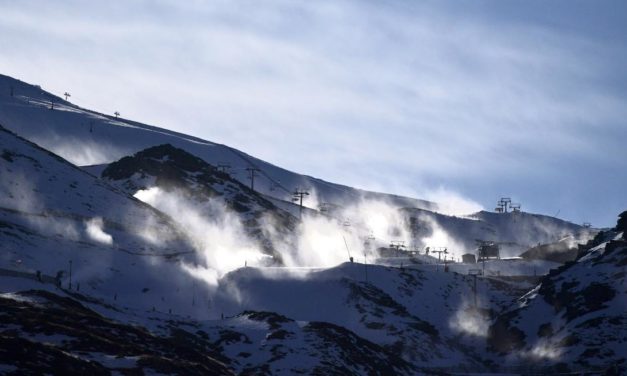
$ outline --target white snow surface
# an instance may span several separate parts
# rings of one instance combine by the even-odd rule
[[[573,362],[598,345],[585,338],[599,334],[608,340],[606,348],[589,357],[591,366],[604,366],[604,358],[625,357],[625,329],[602,320],[626,322],[624,256],[620,251],[606,252],[607,241],[566,269],[551,262],[510,259],[486,261],[484,275],[477,278],[467,275],[470,269],[483,269],[484,264],[446,264],[429,257],[378,259],[377,264],[345,263],[329,268],[241,267],[225,275],[212,286],[188,270],[203,261],[178,221],[99,179],[103,165],[85,170],[7,131],[0,129],[0,295],[13,300],[28,299],[17,292],[29,290],[44,290],[81,300],[82,304],[113,320],[144,326],[156,334],[168,335],[169,324],[190,331],[204,330],[211,340],[220,341],[224,354],[233,360],[232,367],[238,372],[268,363],[272,374],[288,374],[311,369],[322,361],[346,361],[334,346],[327,349],[313,323],[323,322],[341,326],[360,338],[387,349],[414,366],[447,369],[458,367],[486,371],[483,361],[518,364],[529,359]],[[289,172],[225,146],[122,119],[117,119],[76,107],[35,87],[0,75],[0,124],[78,164],[108,163],[150,146],[167,143],[184,149],[212,164],[230,163],[242,183],[248,183],[242,169],[255,165],[264,172],[256,187],[282,209],[296,216],[297,208],[277,195],[276,181],[288,188],[311,186],[323,200],[354,200],[365,192]],[[379,195],[375,196],[410,208],[407,213],[430,225],[417,233],[424,245],[443,246],[437,242],[456,242],[458,254],[467,251],[476,238],[497,241],[514,249],[560,239],[568,231],[580,231],[579,227],[553,218],[522,213],[502,215],[484,212],[465,218],[447,216],[416,208],[432,207],[424,201]],[[588,286],[603,282],[616,292],[601,308],[573,318],[549,303],[549,282],[558,290],[581,292]],[[525,334],[525,343],[510,358],[489,350],[486,342],[491,326],[505,314],[512,318],[511,325]],[[105,352],[84,355],[107,366],[134,367],[136,358],[115,358]],[[268,312],[287,318],[277,328],[245,311]],[[44,343],[62,343],[69,339],[53,335],[28,337]],[[549,321],[554,334],[540,338],[540,325]],[[355,374],[368,373],[360,364],[345,365]],[[228,330],[243,334],[239,339],[222,340]],[[574,333],[581,342],[564,346],[565,338]],[[4,94],[9,84],[16,87],[14,98]],[[535,277],[550,273],[538,287]],[[55,110],[48,109],[51,98],[55,100]],[[621,234],[616,234],[612,241],[620,241]],[[602,324],[591,326],[594,318]]]

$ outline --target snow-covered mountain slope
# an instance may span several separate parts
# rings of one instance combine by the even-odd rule
[[[492,349],[500,353],[507,354],[514,358],[548,364],[562,364],[563,369],[575,367],[604,369],[613,365],[625,372],[627,368],[627,283],[625,269],[627,265],[627,212],[623,212],[616,228],[599,234],[580,255],[578,259],[554,270],[542,279],[541,284],[520,299],[519,304],[500,316],[490,328],[488,342]]]
[[[484,337],[491,317],[496,315],[526,290],[516,284],[494,279],[479,279],[477,287],[477,307],[474,306],[473,278],[455,273],[426,271],[347,263],[331,269],[325,269],[243,268],[228,274],[221,282],[214,300],[215,313],[230,316],[246,310],[274,312],[297,321],[324,321],[346,328],[359,336],[379,345],[417,366],[430,368],[447,367],[465,367],[471,369],[489,369],[489,363],[483,364],[485,348],[471,349],[470,344],[475,344],[474,339]]]
[[[107,165],[99,175],[108,183],[132,195],[150,194],[150,190],[159,189],[177,196],[181,200],[189,202],[198,210],[204,213],[206,217],[222,217],[227,214],[222,211],[227,211],[242,223],[247,235],[259,242],[259,246],[280,262],[280,256],[273,248],[272,241],[267,238],[263,228],[266,223],[271,223],[275,231],[285,237],[290,235],[296,224],[296,218],[277,207],[261,195],[203,160],[170,145],[160,145],[139,152]]]
[[[404,209],[412,236],[420,246],[448,246],[449,250],[459,255],[466,252],[472,252],[477,246],[477,240],[495,242],[499,244],[502,257],[518,256],[522,252],[536,245],[556,242],[566,237],[577,239],[584,243],[594,235],[594,231],[560,219],[547,216],[522,212],[494,213],[483,211],[464,217],[450,216],[419,209]]]
[[[138,200],[114,188],[57,156],[5,130],[0,128],[0,267],[4,271],[18,272],[34,278],[39,270],[42,280],[69,286],[71,276],[73,287],[100,299],[117,303],[125,307],[136,309],[186,309],[188,314],[202,309],[185,303],[191,302],[195,292],[190,288],[197,280],[183,270],[183,266],[202,262],[190,241],[169,217]]]
[[[230,374],[418,374],[478,372],[552,373],[563,370],[597,372],[615,364],[624,372],[626,332],[625,284],[627,212],[612,231],[600,233],[581,253],[576,261],[563,266],[542,260],[495,260],[487,262],[485,275],[467,275],[479,264],[436,264],[432,253],[379,260],[388,266],[337,262],[365,257],[368,230],[377,235],[371,247],[386,248],[391,240],[402,238],[408,246],[446,246],[456,254],[473,250],[475,239],[496,241],[508,252],[570,236],[587,236],[579,226],[553,218],[523,213],[500,214],[481,212],[463,219],[420,209],[417,201],[396,200],[394,205],[364,202],[362,192],[310,179],[347,206],[325,211],[307,211],[300,222],[293,203],[270,197],[279,187],[248,190],[244,174],[236,181],[205,162],[228,162],[239,158],[240,168],[256,166],[267,172],[302,178],[261,161],[250,162],[230,148],[175,133],[90,112],[45,94],[38,88],[0,76],[0,85],[15,85],[13,97],[0,90],[0,118],[16,125],[16,129],[71,156],[82,159],[88,149],[107,164],[83,169],[0,127],[0,372],[39,373],[58,369],[73,373],[171,373]],[[299,240],[288,252],[342,255],[325,268],[251,266],[251,258],[267,257],[245,239],[263,236],[270,227],[276,238],[290,238],[294,229]],[[270,216],[270,226],[263,226],[261,220]],[[363,206],[349,208],[352,199]],[[47,109],[54,98],[55,110]]]
[[[264,195],[276,206],[296,216],[298,212],[297,207],[289,203],[296,188],[306,189],[315,194],[305,199],[305,204],[317,209],[322,202],[346,208],[364,201],[382,201],[398,208],[409,207],[410,217],[418,218],[415,228],[416,239],[402,239],[420,246],[447,246],[458,255],[475,250],[474,239],[495,240],[503,244],[504,256],[512,256],[540,243],[550,243],[579,230],[579,226],[553,218],[532,215],[496,214],[482,212],[475,214],[476,223],[463,219],[441,215],[422,209],[437,210],[437,205],[426,201],[386,194],[373,193],[327,182],[288,171],[229,147],[167,130],[83,109],[50,94],[40,88],[6,76],[0,76],[0,124],[79,165],[110,163],[150,147],[166,144],[182,149],[200,158],[214,166],[228,166],[229,175],[246,186],[250,185],[251,169],[255,169],[254,191]],[[444,244],[443,239],[434,239],[434,223],[446,231],[452,233],[450,244]],[[97,175],[105,166],[95,166],[88,170]],[[385,235],[389,238],[377,240],[388,244],[395,237]],[[368,235],[368,229],[363,227],[364,236]],[[49,109],[54,101],[54,110]],[[434,240],[439,244],[428,244]]]
[[[24,137],[78,165],[109,163],[147,148],[163,144],[169,144],[187,151],[214,165],[229,165],[231,175],[246,185],[250,184],[250,173],[245,169],[257,169],[254,185],[256,191],[289,201],[292,193],[297,188],[315,191],[318,202],[351,202],[364,198],[384,200],[403,206],[426,208],[436,208],[435,204],[427,201],[387,194],[364,191],[291,172],[253,157],[233,148],[175,132],[83,109],[45,91],[39,87],[25,83],[7,76],[0,75],[0,124]],[[54,110],[50,107],[54,101]]]
[[[123,310],[116,304],[103,304],[80,293],[57,289],[41,282],[15,277],[1,277],[0,290],[13,290],[22,292],[0,294],[0,316],[7,317],[0,324],[0,372],[50,372],[104,374],[114,372],[134,374],[138,372],[153,373],[271,375],[310,374],[386,374],[417,375],[417,367],[405,361],[396,353],[356,335],[348,329],[330,323],[318,321],[295,321],[275,313],[247,311],[230,318],[206,321],[196,321],[187,317],[155,311],[144,312]]]
[[[42,317],[48,312],[55,318],[71,317],[82,319],[71,312],[64,315],[63,310],[72,308],[84,313],[80,307],[64,300],[70,307],[58,303],[58,296],[75,294],[97,308],[102,313],[120,320],[122,326],[132,322],[153,328],[155,316],[160,321],[180,320],[182,329],[194,322],[190,317],[216,319],[225,311],[229,317],[250,309],[270,308],[280,313],[288,310],[302,325],[300,333],[294,328],[288,330],[303,339],[296,348],[289,333],[282,339],[283,347],[300,349],[274,361],[262,356],[245,361],[236,357],[243,368],[286,367],[299,363],[298,359],[307,355],[311,360],[307,369],[335,369],[327,363],[340,356],[339,369],[351,369],[359,372],[393,366],[401,373],[412,374],[416,365],[465,364],[469,361],[463,349],[447,342],[447,333],[398,302],[396,289],[402,289],[401,297],[408,301],[420,282],[417,271],[406,272],[371,266],[371,283],[360,283],[361,265],[350,264],[309,276],[286,278],[294,269],[263,269],[243,268],[221,279],[214,295],[207,284],[184,268],[182,263],[201,263],[193,249],[170,218],[58,157],[3,129],[0,133],[0,168],[2,172],[2,266],[0,270],[3,293],[14,293],[25,290],[21,281],[55,295],[45,295],[39,307],[19,302],[20,298],[1,301],[9,315],[17,309],[23,309],[34,317]],[[7,340],[41,349],[48,340],[55,342],[56,350],[48,348],[62,362],[68,360],[60,355],[63,351],[86,351],[81,344],[83,339],[71,340],[78,328],[50,329],[46,326],[31,328],[25,317],[13,317],[3,330],[21,330]],[[223,343],[227,340],[222,336],[224,322],[215,320],[205,323],[207,333],[218,333],[214,343]],[[171,235],[170,242],[151,242],[150,230]],[[137,364],[132,351],[120,354],[124,359],[112,364]],[[91,350],[105,345],[96,327]],[[114,354],[100,350],[92,358],[80,357],[85,360],[103,359]],[[264,340],[255,342],[249,349],[257,348],[260,355],[267,349]],[[249,332],[244,325],[230,331],[242,331],[249,339],[261,335]],[[373,354],[365,361],[356,349],[363,346]],[[451,276],[460,289],[468,288],[466,279]],[[444,290],[448,289],[450,278],[439,282]],[[223,352],[228,355],[236,347],[224,345]],[[242,300],[242,296],[255,296],[256,303]],[[273,305],[274,297],[284,298],[281,305]],[[20,294],[25,297],[42,295],[37,292]],[[245,276],[256,273],[260,278],[250,280]],[[326,293],[326,310],[321,310]],[[316,290],[319,298],[307,294]],[[406,360],[396,363],[395,355]],[[86,366],[77,360],[76,367]]]
[[[219,321],[219,325],[203,326],[208,334],[208,338],[231,360],[235,370],[241,374],[283,375],[304,374],[321,375],[380,374],[412,375],[418,372],[417,367],[403,360],[399,354],[358,336],[344,327],[321,321],[306,322],[293,320],[284,316],[270,312],[247,311],[236,316]]]
[[[99,314],[68,294],[43,290],[29,290],[14,294],[0,294],[0,374],[17,374],[110,375],[113,371],[122,374],[175,374],[198,375],[234,375],[229,367],[223,363],[224,359],[211,345],[180,330],[171,332],[172,335],[157,335],[141,327],[112,320]]]
[[[556,242],[546,244],[542,244],[531,248],[521,254],[521,257],[528,260],[550,260],[562,263],[573,261],[577,258],[579,245],[576,238],[575,240],[572,236],[568,236]],[[583,244],[586,242],[578,242]]]

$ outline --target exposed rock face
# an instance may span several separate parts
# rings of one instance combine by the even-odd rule
[[[101,175],[106,181],[132,195],[141,190],[156,187],[182,196],[201,210],[214,200],[224,203],[230,211],[239,217],[248,235],[260,243],[261,248],[271,255],[280,263],[280,255],[274,251],[272,241],[264,234],[262,222],[271,223],[274,229],[285,239],[289,239],[293,232],[297,221],[293,216],[277,207],[261,195],[234,179],[227,173],[181,149],[166,144],[149,148],[110,164],[103,170]]]
[[[626,357],[627,353],[623,343],[627,340],[625,305],[627,298],[625,265],[627,265],[627,243],[621,235],[624,218],[623,213],[615,228],[596,237],[581,251],[578,259],[552,271],[542,279],[540,285],[522,298],[520,306],[498,317],[489,330],[488,344],[494,351],[504,354],[513,352],[516,356],[542,364],[555,364],[559,362],[570,364],[573,369],[589,367],[607,367],[613,364],[627,371]]]
[[[63,297],[43,290],[34,290],[19,294],[19,300],[0,296],[0,315],[2,319],[0,326],[0,362],[5,366],[13,366],[22,373],[79,374],[108,375],[111,371],[175,373],[195,375],[232,375],[233,373],[224,362],[226,360],[212,348],[210,343],[196,340],[191,335],[183,336],[173,329],[170,335],[159,336],[141,327],[124,324],[104,317],[69,297]]]

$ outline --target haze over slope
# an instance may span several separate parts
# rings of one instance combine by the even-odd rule
[[[442,216],[428,210],[463,210],[459,202],[445,202],[438,204],[416,199],[363,191],[291,172],[255,158],[233,148],[170,131],[82,109],[35,86],[4,76],[0,76],[0,120],[6,127],[77,164],[110,163],[149,147],[166,144],[180,148],[227,172],[229,176],[247,186],[251,185],[250,177],[254,175],[254,190],[265,195],[272,203],[294,215],[299,214],[290,203],[295,189],[306,189],[311,195],[305,197],[304,205],[317,210],[325,203],[341,207],[336,220],[363,222],[364,208],[370,215],[383,209],[394,224],[387,223],[385,232],[372,227],[382,227],[376,223],[364,223],[358,236],[363,237],[374,231],[380,245],[393,240],[401,240],[411,247],[440,246],[451,246],[458,257],[463,253],[474,249],[476,239],[502,242],[506,248],[505,255],[516,255],[532,246],[557,241],[567,234],[578,231],[580,227],[561,220],[544,217],[524,215],[499,216],[480,212],[470,219]],[[88,168],[93,174],[100,175],[105,165]],[[401,215],[394,212],[395,208],[410,208]],[[413,228],[399,232],[392,228],[400,226]],[[414,212],[417,208],[426,210]],[[359,210],[352,210],[356,205]],[[366,201],[368,208],[363,207]]]
[[[173,372],[182,368],[205,375],[210,367],[218,374],[352,374],[392,372],[409,375],[438,372],[496,372],[517,371],[548,374],[560,371],[600,371],[616,364],[624,370],[624,318],[625,214],[614,230],[598,235],[593,242],[577,250],[577,260],[556,270],[558,263],[515,259],[492,260],[481,266],[474,263],[437,264],[438,256],[424,254],[423,246],[448,246],[454,255],[473,246],[475,236],[515,249],[588,232],[580,226],[550,217],[521,212],[500,214],[483,211],[467,217],[455,217],[405,205],[415,201],[384,200],[385,195],[360,195],[319,211],[306,210],[301,217],[290,203],[270,199],[184,149],[167,144],[153,146],[105,165],[82,168],[0,127],[0,315],[8,319],[0,321],[0,370],[44,372],[60,367],[108,372]],[[92,141],[98,124],[103,125],[113,148],[118,137],[164,137],[201,152],[228,148],[105,117],[91,125],[79,121],[100,116],[64,104],[58,97],[53,111],[34,98],[1,97],[2,115],[17,119],[36,137],[62,135],[67,120],[70,151]],[[404,241],[414,253],[400,252],[394,257],[376,258],[390,249],[391,240]],[[593,340],[595,333],[603,336],[603,346]],[[352,188],[333,186],[353,193]],[[35,354],[29,362],[27,350]],[[480,266],[486,273],[477,275]]]
[[[351,202],[365,196],[392,201],[400,205],[427,208],[436,207],[431,202],[385,194],[367,192],[291,172],[258,159],[230,147],[163,129],[82,109],[35,86],[4,76],[0,76],[0,122],[7,128],[78,165],[91,165],[111,162],[149,147],[164,144],[169,144],[183,149],[214,165],[230,165],[229,171],[232,175],[246,185],[250,184],[250,169],[257,169],[254,185],[257,191],[290,201],[292,191],[297,188],[315,191],[316,199],[311,198],[306,204],[315,208],[320,202]],[[54,110],[50,110],[51,102],[55,102]],[[14,96],[7,95],[13,89]]]

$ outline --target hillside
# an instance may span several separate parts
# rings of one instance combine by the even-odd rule
[[[559,364],[563,369],[576,368],[603,368],[611,364],[625,370],[626,351],[625,346],[627,322],[626,308],[627,296],[625,267],[627,263],[626,212],[623,212],[615,229],[601,233],[582,251],[577,259],[551,271],[538,286],[521,298],[518,306],[502,314],[489,329],[488,343],[493,350],[503,354],[513,354],[516,358],[529,359],[546,364]]]
[[[247,236],[257,242],[259,247],[274,258],[276,262],[281,263],[280,254],[273,249],[273,245],[264,230],[264,223],[268,222],[272,223],[275,231],[285,238],[293,234],[296,218],[280,209],[260,194],[232,178],[229,174],[182,150],[169,145],[161,145],[138,152],[132,156],[123,158],[106,166],[100,174],[104,181],[128,193],[147,200],[154,206],[172,215],[176,221],[178,208],[171,207],[152,197],[144,197],[153,195],[174,197],[190,204],[196,211],[204,213],[204,218],[218,220],[228,216],[235,216],[242,225]]]
[[[304,199],[305,205],[317,210],[326,206],[341,208],[335,217],[339,221],[350,220],[362,239],[374,231],[380,246],[388,245],[392,240],[401,240],[414,247],[446,246],[458,257],[467,252],[474,252],[476,239],[500,242],[504,256],[515,256],[536,245],[550,243],[582,231],[581,226],[550,217],[526,213],[501,214],[482,212],[463,217],[454,217],[437,213],[437,204],[422,200],[364,191],[291,172],[258,159],[230,147],[171,131],[112,116],[104,115],[78,107],[35,86],[4,76],[0,76],[0,121],[5,127],[78,165],[93,165],[86,170],[98,176],[108,164],[155,146],[168,144],[189,153],[226,173],[244,186],[251,186],[251,173],[255,176],[254,189],[277,207],[297,217],[300,211],[291,203],[295,189],[304,189],[311,194]],[[395,222],[409,222],[411,231],[376,231],[374,224],[364,220],[361,206],[378,206],[394,209],[405,208],[405,213],[396,216]],[[8,94],[13,87],[13,97]],[[441,229],[447,236],[440,236]],[[266,241],[266,251],[270,248]]]
[[[426,208],[436,207],[432,202],[393,195],[360,190],[288,171],[230,147],[160,128],[83,109],[34,85],[25,83],[7,76],[0,75],[0,124],[77,165],[89,165],[109,163],[147,148],[164,144],[169,144],[187,151],[213,165],[228,165],[231,176],[246,185],[250,185],[250,173],[246,169],[256,168],[255,191],[289,201],[294,190],[298,188],[315,192],[317,202],[350,202],[364,198],[390,201],[397,205]],[[310,202],[315,208],[318,203]],[[11,87],[14,95],[10,96]]]
[[[627,325],[626,308],[627,212],[622,213],[615,228],[599,233],[556,218],[523,212],[505,213],[480,212],[461,217],[439,214],[433,203],[358,190],[295,174],[218,144],[81,109],[35,87],[1,75],[0,86],[14,85],[14,97],[0,90],[0,364],[0,374],[213,374],[217,375],[366,374],[555,374],[564,373],[619,374],[627,370]],[[499,243],[503,257],[478,264],[457,262],[462,253],[474,251],[477,239]],[[310,184],[317,190],[319,200],[334,203],[302,211],[291,200],[292,189]],[[572,260],[541,257],[554,251],[550,244],[561,244],[576,251]],[[242,171],[253,166],[261,170],[253,190]],[[99,164],[80,167],[72,163],[83,160]],[[434,255],[437,247],[447,247],[450,253]],[[529,258],[513,257],[528,249]]]

